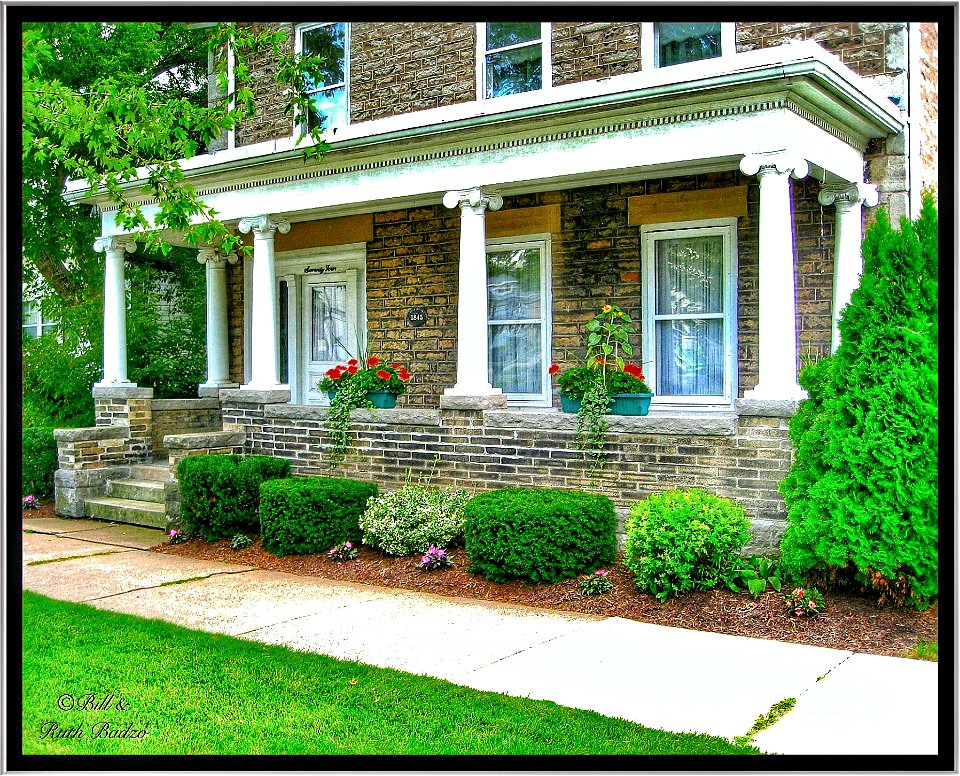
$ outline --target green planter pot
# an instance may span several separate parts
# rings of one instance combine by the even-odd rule
[[[387,391],[368,392],[367,397],[376,408],[388,409],[396,407],[397,399],[397,394]]]
[[[612,403],[609,414],[625,416],[643,416],[648,414],[651,401],[655,394],[617,394],[611,395]],[[560,396],[562,412],[577,413],[581,405],[581,399],[570,398],[561,392]]]
[[[381,408],[385,409],[394,408],[397,402],[397,395],[388,391],[368,392],[367,397],[376,408]],[[332,403],[338,392],[338,389],[334,389],[327,392],[328,397],[331,403]]]
[[[650,393],[646,394],[611,394],[612,403],[610,414],[614,415],[629,416],[644,416],[648,414],[651,401],[655,394]]]

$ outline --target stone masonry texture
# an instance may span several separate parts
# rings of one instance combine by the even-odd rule
[[[574,22],[551,24],[552,83],[556,86],[640,71],[640,24],[616,22]]]

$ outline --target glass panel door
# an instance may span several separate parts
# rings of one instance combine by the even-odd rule
[[[357,327],[356,287],[352,278],[334,281],[316,282],[305,282],[303,293],[303,326],[304,342],[302,395],[304,403],[327,403],[327,397],[316,389],[316,385],[323,377],[325,372],[339,363],[344,363],[358,352],[356,339]]]

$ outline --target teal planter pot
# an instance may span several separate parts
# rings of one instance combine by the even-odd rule
[[[386,409],[395,408],[397,401],[397,394],[387,391],[368,392],[367,397],[376,408]]]
[[[613,415],[630,416],[644,416],[648,414],[651,402],[654,394],[650,393],[648,394],[615,394],[611,395],[613,402],[609,413]]]
[[[654,394],[617,394],[611,395],[612,402],[609,414],[625,416],[644,416],[648,414],[650,405]],[[560,396],[562,412],[577,413],[581,405],[581,399],[570,398],[561,392]]]
[[[388,409],[395,408],[397,401],[397,395],[388,391],[368,392],[367,397],[376,408]],[[337,388],[326,392],[331,403],[339,391]]]

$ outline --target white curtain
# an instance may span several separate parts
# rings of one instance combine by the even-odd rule
[[[347,329],[346,284],[314,286],[312,296],[311,360],[318,362],[336,362],[346,360],[349,356],[346,346],[348,334]]]
[[[491,384],[509,394],[538,394],[542,392],[543,360],[541,341],[543,306],[541,283],[541,257],[539,248],[517,248],[488,253],[487,282],[489,329],[489,377]]]
[[[719,235],[661,240],[656,243],[656,338],[657,393],[669,396],[699,396],[722,395],[724,391],[723,240]]]

